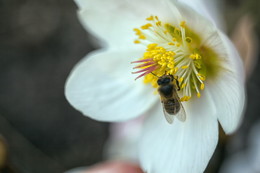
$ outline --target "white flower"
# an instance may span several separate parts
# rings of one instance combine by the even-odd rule
[[[141,115],[147,115],[142,131],[142,135],[139,140],[139,157],[142,168],[148,173],[198,173],[203,172],[215,149],[218,139],[218,121],[226,133],[233,133],[237,128],[240,121],[245,99],[244,88],[244,72],[239,55],[227,37],[217,29],[214,15],[201,6],[201,1],[192,1],[188,4],[183,3],[172,0],[146,0],[140,1],[134,0],[130,1],[126,0],[76,0],[79,7],[79,17],[84,26],[101,41],[103,48],[90,54],[75,66],[66,83],[65,93],[68,100],[74,107],[85,115],[97,120],[115,122],[128,120]],[[181,89],[178,93],[180,97],[187,116],[185,122],[175,120],[173,124],[168,124],[164,118],[159,95],[154,93],[157,87],[157,77],[166,73],[173,75],[178,79]],[[134,66],[130,62],[141,63],[134,68],[141,69],[141,79],[134,80],[137,76],[131,73]],[[132,34],[134,29],[136,36]]]

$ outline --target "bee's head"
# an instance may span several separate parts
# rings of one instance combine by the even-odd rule
[[[160,77],[159,78],[157,81],[157,83],[160,87],[162,85],[166,85],[170,84],[173,80],[173,76],[171,75],[164,75]]]

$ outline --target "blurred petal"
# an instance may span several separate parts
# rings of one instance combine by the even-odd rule
[[[153,93],[153,89],[146,85],[145,86],[141,80],[136,81],[134,80],[135,76],[131,74],[131,67],[130,60],[134,57],[140,57],[141,52],[136,50],[131,51],[127,50],[116,51],[116,50],[102,51],[95,52],[89,55],[81,61],[76,66],[73,70],[68,79],[65,88],[65,94],[70,104],[85,115],[97,120],[104,121],[122,121],[136,117],[148,110],[158,98]]]
[[[121,47],[133,46],[132,44],[134,36],[133,28],[138,27],[148,22],[144,20],[151,15],[159,15],[164,13],[168,11],[165,1],[169,0],[145,0],[141,1],[135,0],[130,1],[126,0],[111,0],[107,1],[101,0],[90,0],[86,1],[80,0],[75,1],[79,7],[79,13],[78,11],[79,18],[82,23],[91,34],[95,35],[107,44],[116,46]]]
[[[116,160],[125,160],[135,162],[139,161],[138,160],[138,143],[143,125],[144,121],[144,116],[140,116],[136,118],[125,122],[116,123],[112,123],[110,126],[110,136],[106,144],[105,149],[105,158],[111,160],[111,159]]]
[[[121,161],[107,161],[109,162],[105,162],[97,164],[93,166],[86,168],[88,167],[81,167],[70,170],[65,172],[66,173],[143,173],[139,166],[133,163]]]
[[[7,145],[5,140],[0,134],[0,170],[4,168],[6,166],[7,154]]]
[[[225,48],[226,48],[228,60],[225,63],[225,67],[228,71],[219,75],[221,75],[218,79],[209,81],[209,89],[213,99],[216,106],[218,119],[225,132],[229,134],[233,132],[237,129],[240,124],[245,103],[245,95],[244,78],[245,74],[241,60],[239,55],[234,47],[228,38],[222,34],[220,34]]]
[[[251,128],[250,132],[249,139],[246,143],[247,148],[245,149],[247,150],[240,151],[237,153],[233,155],[225,161],[221,169],[220,168],[220,173],[256,173],[260,172],[260,164],[259,166],[260,158],[260,137],[259,133],[260,129],[260,122],[258,122]]]
[[[249,77],[253,71],[257,63],[258,53],[258,41],[254,25],[255,25],[255,21],[253,19],[250,15],[245,15],[240,19],[238,23],[234,28],[232,35],[232,41],[235,45],[241,56],[244,62],[244,65],[247,77]]]
[[[220,173],[256,173],[258,172],[254,172],[254,170],[251,164],[251,160],[248,158],[247,153],[241,152],[242,153],[235,154],[231,159],[231,160],[226,163],[224,163],[224,167],[221,169]]]
[[[98,164],[94,166],[84,173],[143,173],[143,172],[138,165],[131,163],[120,161],[109,161],[104,163]]]
[[[205,96],[198,101],[196,101],[184,106],[187,114],[187,118],[185,122],[181,122],[176,119],[171,125],[167,123],[163,116],[161,105],[158,103],[151,112],[150,117],[144,127],[144,133],[141,139],[140,144],[141,163],[143,170],[152,173],[196,173],[203,172],[207,165],[215,149],[218,138],[218,126],[217,117],[215,117],[215,107],[214,107],[211,99],[207,97],[208,93],[205,89]]]

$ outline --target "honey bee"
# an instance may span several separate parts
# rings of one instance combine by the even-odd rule
[[[172,124],[175,116],[181,121],[184,122],[186,119],[186,114],[184,109],[182,105],[179,97],[177,93],[180,89],[179,83],[177,79],[175,79],[173,75],[163,75],[157,80],[157,84],[159,85],[158,91],[160,95],[163,108],[164,115],[168,123]],[[174,83],[175,80],[175,85]]]

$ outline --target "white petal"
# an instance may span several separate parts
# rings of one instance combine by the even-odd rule
[[[216,106],[217,113],[218,119],[225,132],[229,134],[235,131],[238,127],[241,121],[244,107],[245,103],[245,95],[244,78],[245,74],[241,60],[236,50],[232,44],[225,35],[220,33],[221,39],[222,39],[222,43],[226,49],[227,56],[225,61],[223,65],[228,71],[224,71],[218,79],[214,81],[210,81],[210,86],[208,86],[209,89]],[[226,50],[221,50],[224,52]]]
[[[217,119],[215,116],[215,111],[214,106],[210,99],[208,99],[205,93],[204,99],[202,98],[198,101],[193,101],[188,105],[184,105],[187,116],[186,122],[181,122],[176,118],[172,125],[167,123],[163,116],[162,109],[158,107],[159,103],[151,112],[151,117],[147,121],[144,127],[145,128],[144,133],[141,139],[140,151],[141,153],[141,163],[143,170],[149,173],[202,173],[206,167],[213,153],[217,143],[218,137],[218,124]]]
[[[151,15],[166,16],[170,18],[174,19],[174,16],[169,16],[168,0],[141,0],[143,1],[134,0],[130,1],[126,0],[90,0],[86,1],[78,0],[76,1],[79,6],[79,18],[87,30],[94,35],[107,43],[111,46],[124,47],[131,45],[135,38],[136,38],[134,34],[133,29],[141,26],[147,23],[145,19]]]
[[[153,89],[149,86],[143,84],[142,80],[134,80],[135,76],[131,74],[132,68],[131,63],[130,65],[131,58],[141,57],[141,51],[135,51],[123,50],[119,51],[112,50],[108,51],[103,51],[95,52],[88,56],[78,63],[68,78],[65,89],[65,94],[70,104],[85,115],[97,120],[106,121],[123,121],[137,116],[145,112],[159,98],[153,94]]]

